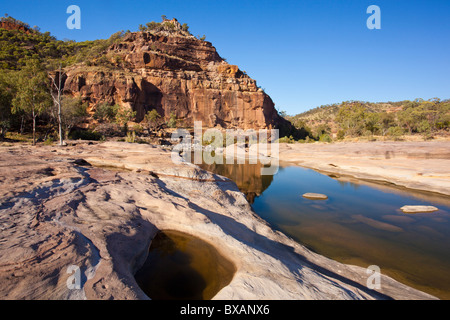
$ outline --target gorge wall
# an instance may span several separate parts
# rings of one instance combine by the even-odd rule
[[[146,112],[155,109],[167,120],[173,112],[184,126],[191,126],[194,121],[202,121],[204,127],[214,127],[252,129],[275,128],[288,122],[278,115],[271,98],[257,86],[256,82],[234,65],[229,64],[221,58],[212,44],[181,32],[133,32],[125,35],[122,39],[111,46],[104,55],[107,61],[107,66],[103,66],[96,61],[89,65],[85,63],[70,67],[65,70],[67,78],[65,82],[64,93],[74,96],[79,96],[89,103],[91,111],[95,110],[95,106],[103,102],[120,105],[137,112],[137,122],[142,120]],[[174,19],[175,31],[180,29],[179,23]]]

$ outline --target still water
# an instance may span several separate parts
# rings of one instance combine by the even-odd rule
[[[236,270],[232,262],[224,257],[210,244],[196,237],[177,231],[168,230],[159,232],[152,241],[146,261],[134,277],[142,290],[153,300],[207,300],[212,298],[224,287],[230,283]]]
[[[325,175],[312,170],[287,164],[281,167],[275,176],[260,176],[261,164],[236,164],[208,165],[204,164],[200,167],[232,179],[247,197],[255,212],[277,229],[314,251],[340,262],[367,267],[371,265],[378,265],[382,272],[406,284],[444,299],[450,299],[450,198],[430,193],[422,193],[390,186]],[[405,205],[434,205],[440,210],[432,213],[406,214],[399,209]],[[302,197],[306,192],[321,193],[328,195],[328,200],[309,200]]]

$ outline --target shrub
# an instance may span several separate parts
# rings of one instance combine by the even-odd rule
[[[113,106],[106,102],[99,104],[96,108],[94,115],[94,119],[100,122],[110,121],[114,120],[117,114],[119,109],[117,105]]]
[[[175,114],[173,113],[171,113],[170,116],[169,121],[168,119],[167,126],[170,128],[176,128],[177,124],[177,118]]]
[[[417,129],[417,131],[420,133],[427,133],[431,132],[431,127],[429,121],[425,120],[423,120],[418,124]]]
[[[387,135],[393,138],[395,139],[393,140],[399,140],[400,137],[404,134],[404,130],[400,127],[398,126],[394,126],[396,127],[390,127],[387,131]]]
[[[103,135],[101,133],[93,131],[78,129],[80,130],[74,130],[69,136],[70,139],[75,140],[90,140],[99,141],[104,139]]]
[[[325,133],[321,135],[319,139],[320,142],[330,142],[328,143],[332,142],[332,139],[330,135],[326,133]]]
[[[54,139],[52,137],[48,137],[44,142],[43,144],[47,146],[52,145],[54,143]]]
[[[279,144],[280,143],[294,143],[295,141],[292,135],[288,137],[286,136],[278,139]]]
[[[337,139],[340,140],[344,139],[345,135],[345,131],[341,129],[341,131],[340,129],[337,133]]]
[[[131,143],[135,143],[136,141],[136,134],[133,130],[132,132],[127,132],[127,136],[125,140],[125,142]]]
[[[100,134],[105,137],[109,137],[120,136],[122,132],[121,128],[120,127],[117,123],[102,123],[97,126],[94,131]]]

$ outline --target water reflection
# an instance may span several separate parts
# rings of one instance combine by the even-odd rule
[[[269,187],[273,180],[273,175],[261,175],[261,169],[264,166],[260,163],[254,164],[225,164],[217,164],[204,164],[198,165],[204,169],[226,177],[234,181],[241,192],[245,194],[248,201],[251,205],[257,196],[261,195],[263,191]]]
[[[232,179],[247,197],[254,211],[273,226],[316,252],[345,263],[366,267],[373,264],[379,266],[383,272],[402,282],[445,299],[450,299],[450,198],[436,194],[420,192],[333,175],[329,176],[307,169],[296,166],[282,166],[275,176],[260,176],[261,165],[239,164],[210,165],[201,165],[206,169]],[[399,208],[406,205],[432,205],[440,208],[438,212],[410,215],[404,214]],[[301,195],[308,192],[321,193],[328,195],[328,200],[318,201],[305,199]]]

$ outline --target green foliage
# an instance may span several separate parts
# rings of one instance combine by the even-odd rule
[[[416,134],[429,135],[443,130],[448,131],[450,128],[450,101],[434,98],[429,100],[417,99],[413,101],[406,100],[397,102],[375,103],[355,101],[350,101],[331,105],[321,106],[301,114],[294,116],[288,116],[287,119],[293,123],[296,128],[302,128],[306,129],[310,132],[310,136],[320,140],[320,136],[325,133],[337,133],[337,139],[344,139],[346,135],[350,137],[369,136],[374,140],[374,135],[380,135],[398,138],[399,134]],[[325,131],[324,128],[330,128]]]
[[[344,139],[345,135],[345,131],[341,129],[337,132],[337,139],[340,140]]]
[[[313,133],[314,138],[319,139],[319,141],[321,137],[327,135],[329,136],[330,131],[330,127],[326,124],[323,123],[314,128]]]
[[[420,133],[430,133],[431,131],[431,126],[429,121],[427,120],[422,120],[417,126],[417,131]]]
[[[0,139],[3,139],[11,126],[12,116],[12,111],[11,113],[12,105],[12,101],[15,94],[15,88],[12,81],[15,81],[11,77],[11,73],[4,70],[0,70]]]
[[[169,121],[168,119],[167,126],[170,128],[176,128],[177,126],[177,118],[175,113],[171,113],[170,116]]]
[[[397,138],[401,137],[404,133],[404,131],[401,127],[397,126],[393,126],[395,127],[390,127],[387,131],[387,135],[391,137]]]
[[[55,138],[49,137],[44,141],[44,142],[43,144],[48,146],[53,144],[55,140],[53,139]]]
[[[189,31],[189,26],[185,23],[180,27],[176,28],[178,27],[171,21],[166,18],[166,16],[162,16],[163,20],[162,22],[157,22],[153,21],[149,22],[144,25],[140,24],[139,27],[139,31],[143,32],[147,32],[156,33],[164,31],[176,34],[188,35],[192,35]]]
[[[72,128],[78,125],[84,121],[88,115],[87,110],[87,104],[83,102],[80,98],[74,98],[66,96],[62,98],[61,109],[61,116],[66,138],[68,136]]]
[[[47,74],[38,60],[33,58],[26,61],[25,67],[18,73],[17,86],[17,91],[15,96],[12,101],[13,109],[11,110],[15,113],[22,111],[28,114],[30,114],[33,120],[33,146],[36,141],[35,136],[36,122],[36,118],[52,105],[52,100],[49,91]]]
[[[31,29],[26,32],[19,30],[12,30],[0,29],[0,69],[20,70],[25,64],[25,60],[35,57],[45,62],[44,67],[48,68],[57,61],[62,61],[63,67],[83,62],[89,63],[102,55],[108,47],[122,39],[125,34],[123,31],[116,32],[108,39],[103,39],[92,41],[77,42],[70,40],[62,41],[57,39],[48,32],[42,33],[36,30]]]
[[[288,137],[286,136],[283,137],[278,139],[278,143],[288,143],[290,144],[295,142],[295,140],[292,135]]]
[[[387,132],[389,129],[390,128],[396,125],[396,123],[395,118],[393,113],[381,112],[379,114],[379,122],[378,124],[379,130],[382,136],[385,136]]]
[[[136,141],[136,135],[135,131],[130,131],[132,132],[128,132],[125,141],[129,143],[135,143]]]
[[[352,136],[357,136],[361,135],[365,126],[365,119],[367,115],[367,109],[363,105],[359,103],[353,104],[345,104],[339,109],[336,119],[337,122],[343,130],[345,130],[346,134]]]
[[[328,133],[323,133],[325,134],[320,135],[319,140],[321,142],[326,142],[330,143],[332,142],[332,138],[331,137]]]
[[[227,136],[224,137],[220,131],[215,129],[211,129],[204,132],[202,139],[202,145],[206,146],[209,145],[216,148],[219,148],[224,146],[224,142],[226,143]]]
[[[116,105],[110,105],[109,103],[105,102],[103,103],[102,103],[97,106],[93,116],[96,121],[103,122],[112,121],[115,119],[118,112],[119,107]]]
[[[104,140],[104,138],[102,134],[98,132],[86,130],[78,129],[79,130],[75,130],[70,133],[69,138],[73,140],[88,140],[99,141]]]
[[[116,110],[117,110],[115,117],[115,121],[120,125],[124,125],[131,121],[132,121],[132,119],[136,117],[136,111],[132,111],[131,109],[122,108],[118,105],[116,105],[112,107]]]
[[[147,129],[150,135],[153,131],[154,131],[162,124],[162,120],[161,116],[156,109],[154,109],[146,113],[146,115],[144,117],[144,122]]]

